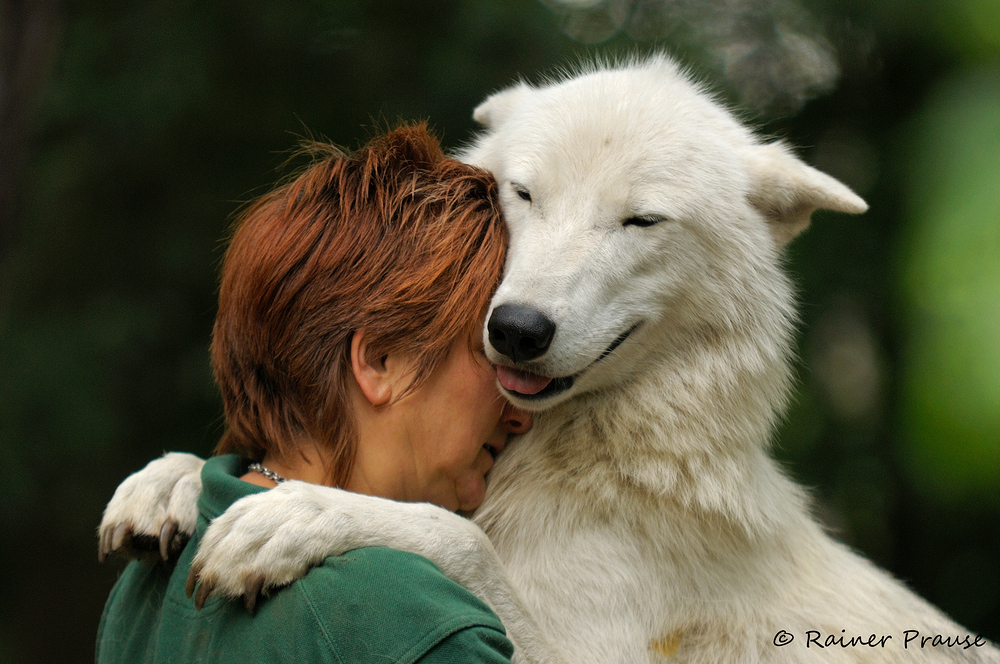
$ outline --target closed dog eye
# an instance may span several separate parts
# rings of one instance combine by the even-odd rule
[[[622,221],[622,227],[633,226],[644,228],[649,227],[664,221],[667,221],[668,219],[659,215],[649,214],[651,215],[643,215],[628,217]]]
[[[528,190],[524,187],[516,183],[511,183],[512,187],[517,195],[524,201],[531,202],[532,198]]]

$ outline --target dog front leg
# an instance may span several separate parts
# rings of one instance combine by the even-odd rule
[[[195,599],[199,607],[210,596],[217,593],[233,598],[243,596],[248,607],[254,606],[258,592],[291,583],[327,557],[365,546],[384,546],[421,555],[436,564],[445,575],[477,595],[500,617],[515,648],[515,661],[525,664],[555,664],[559,662],[507,578],[500,560],[484,532],[470,520],[428,503],[406,503],[290,480],[269,491],[242,498],[211,523],[199,545],[188,581],[189,594],[197,588]]]

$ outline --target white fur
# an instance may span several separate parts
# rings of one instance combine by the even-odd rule
[[[828,537],[809,514],[809,500],[768,455],[769,442],[789,397],[794,309],[792,290],[780,267],[780,250],[820,208],[856,213],[867,209],[863,201],[838,182],[804,164],[781,144],[760,141],[662,56],[613,67],[599,67],[537,88],[521,84],[492,96],[474,112],[487,129],[462,156],[496,174],[511,238],[506,274],[492,304],[518,304],[540,309],[558,325],[550,350],[521,368],[552,376],[576,376],[571,389],[543,400],[511,399],[537,412],[534,429],[504,451],[491,474],[486,501],[473,518],[488,535],[507,572],[486,574],[494,555],[486,546],[439,546],[450,538],[476,538],[431,508],[397,505],[311,487],[312,512],[302,519],[264,495],[240,522],[226,522],[231,542],[199,551],[199,560],[213,560],[214,582],[238,595],[247,566],[235,570],[229,562],[250,555],[255,573],[282,568],[283,558],[312,559],[359,542],[408,548],[429,557],[446,571],[472,569],[500,587],[491,597],[511,635],[534,634],[528,608],[560,660],[569,663],[999,662],[995,647],[903,647],[904,630],[963,637],[969,633],[883,571]],[[891,636],[884,647],[806,647],[807,629],[838,637]],[[249,525],[280,534],[264,546],[244,534]],[[523,661],[548,661],[544,643],[537,650],[518,642]],[[621,223],[632,216],[663,218],[647,229]],[[365,518],[345,525],[344,514],[371,501]],[[619,335],[638,324],[634,332],[609,356],[597,360]],[[772,642],[781,629],[796,639],[781,648]]]
[[[198,518],[197,500],[201,490],[200,471],[205,461],[193,455],[184,453],[167,453],[162,458],[152,461],[143,469],[127,477],[117,488],[103,515],[98,531],[101,540],[100,547],[102,552],[111,551],[111,541],[117,528],[122,525],[127,526],[131,534],[155,538],[160,537],[163,524],[171,520],[177,524],[177,531],[188,536],[194,532]]]
[[[402,503],[290,480],[270,491],[240,499],[212,523],[201,542],[192,566],[200,569],[200,582],[210,584],[221,594],[237,598],[257,579],[263,579],[265,588],[285,585],[305,575],[310,567],[320,564],[325,557],[368,546],[387,546],[416,553],[434,561],[445,575],[469,589],[487,603],[504,622],[518,625],[508,633],[517,651],[532,655],[522,661],[546,664],[558,662],[506,576],[504,567],[483,531],[466,518],[427,503]]]

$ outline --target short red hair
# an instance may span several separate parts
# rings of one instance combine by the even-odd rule
[[[412,387],[418,386],[442,361],[455,341],[478,338],[487,304],[501,277],[508,237],[499,210],[495,181],[489,173],[446,157],[424,123],[396,128],[349,156],[325,144],[311,151],[318,158],[296,178],[257,200],[240,217],[223,262],[218,313],[213,331],[212,354],[214,373],[225,404],[226,430],[216,450],[261,460],[269,452],[287,459],[303,436],[327,446],[332,455],[331,479],[336,486],[344,486],[352,469],[357,436],[347,391],[351,374],[350,348],[353,332],[365,328],[370,362],[392,353],[410,354],[418,359]]]

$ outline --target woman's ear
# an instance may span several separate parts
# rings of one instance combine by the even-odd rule
[[[392,398],[393,384],[396,378],[386,366],[385,358],[380,358],[372,364],[366,359],[367,345],[365,329],[354,331],[351,342],[351,366],[354,377],[362,392],[371,405],[375,407],[383,406],[390,402]]]

